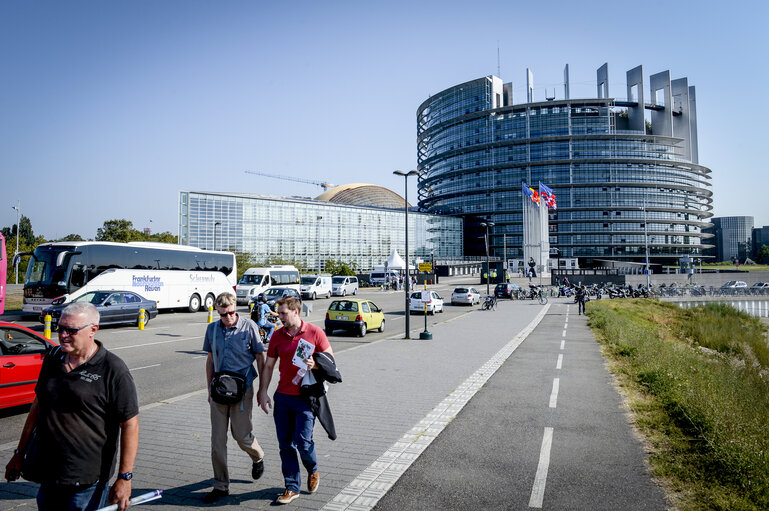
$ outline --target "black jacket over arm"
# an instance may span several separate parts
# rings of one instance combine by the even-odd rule
[[[336,366],[333,356],[328,353],[322,352],[317,352],[312,355],[315,362],[315,367],[312,372],[317,382],[311,385],[302,385],[300,390],[302,395],[309,400],[310,406],[313,412],[331,440],[337,439],[334,422],[325,392],[324,382],[335,383],[341,382],[342,378]]]

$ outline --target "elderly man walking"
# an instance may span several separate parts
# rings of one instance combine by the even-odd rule
[[[121,511],[125,510],[130,500],[132,472],[139,441],[138,400],[133,379],[124,362],[94,338],[99,326],[99,312],[90,302],[76,302],[63,309],[57,328],[60,346],[45,357],[36,387],[36,398],[30,409],[18,446],[6,468],[5,478],[11,482],[19,477],[22,459],[21,452],[25,451],[35,428],[38,440],[37,461],[42,480],[37,496],[38,509],[42,511],[89,511],[105,507],[108,499]],[[107,495],[107,486],[115,468],[118,446],[120,454],[118,477]]]
[[[215,305],[221,320],[209,324],[206,331],[203,348],[208,354],[206,365],[206,376],[209,395],[211,426],[211,454],[214,476],[214,489],[203,498],[205,503],[213,503],[229,494],[229,475],[227,463],[227,432],[229,427],[237,444],[252,459],[252,476],[254,480],[260,479],[264,471],[263,457],[264,452],[252,432],[252,415],[254,391],[253,383],[257,375],[252,363],[257,363],[258,375],[262,374],[264,363],[264,348],[255,323],[247,317],[240,317],[236,311],[236,298],[235,294],[224,292],[216,298]],[[245,391],[241,399],[234,403],[227,404],[217,403],[211,394],[211,384],[215,374],[222,372],[234,373],[245,378]]]

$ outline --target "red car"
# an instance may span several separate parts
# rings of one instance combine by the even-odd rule
[[[35,397],[34,391],[44,357],[47,351],[57,345],[35,332],[25,327],[11,323],[0,322],[0,409],[15,406],[31,403]]]

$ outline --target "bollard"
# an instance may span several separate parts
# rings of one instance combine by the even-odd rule
[[[139,330],[143,330],[145,329],[146,317],[146,312],[144,309],[140,309],[139,313],[138,328]]]
[[[51,329],[52,317],[50,314],[46,314],[44,318],[44,335],[47,339],[51,340]]]
[[[213,306],[209,306],[208,309],[208,317],[207,321],[208,323],[212,323],[213,321]]]

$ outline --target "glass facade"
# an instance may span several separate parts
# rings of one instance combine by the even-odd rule
[[[359,270],[368,270],[383,263],[394,249],[402,256],[405,249],[404,210],[354,206],[315,200],[263,196],[182,191],[179,198],[179,243],[196,247],[248,252],[257,262],[273,256],[293,261],[307,269],[317,269],[319,261],[322,269],[327,259],[354,263]],[[463,254],[461,218],[421,213],[409,210],[409,249],[412,257],[429,258],[432,251],[436,258],[460,258]]]
[[[752,239],[752,235],[754,224],[754,217],[750,216],[734,216],[730,217],[715,217],[712,219],[713,227],[712,231],[715,236],[715,256],[717,261],[729,261],[737,258],[744,262],[746,257],[750,257]]]
[[[592,258],[643,262],[647,237],[651,263],[674,263],[684,254],[700,257],[708,241],[703,241],[702,229],[709,225],[712,203],[710,170],[687,158],[688,139],[652,134],[653,126],[641,131],[626,130],[628,110],[611,98],[553,100],[539,103],[504,104],[500,78],[490,76],[455,86],[429,98],[417,110],[419,189],[419,206],[424,211],[446,215],[456,215],[465,218],[465,254],[482,255],[484,251],[480,222],[493,222],[491,246],[495,256],[522,257],[522,182],[536,188],[540,181],[555,190],[558,209],[549,213],[550,243],[562,258],[577,257],[590,267]]]

